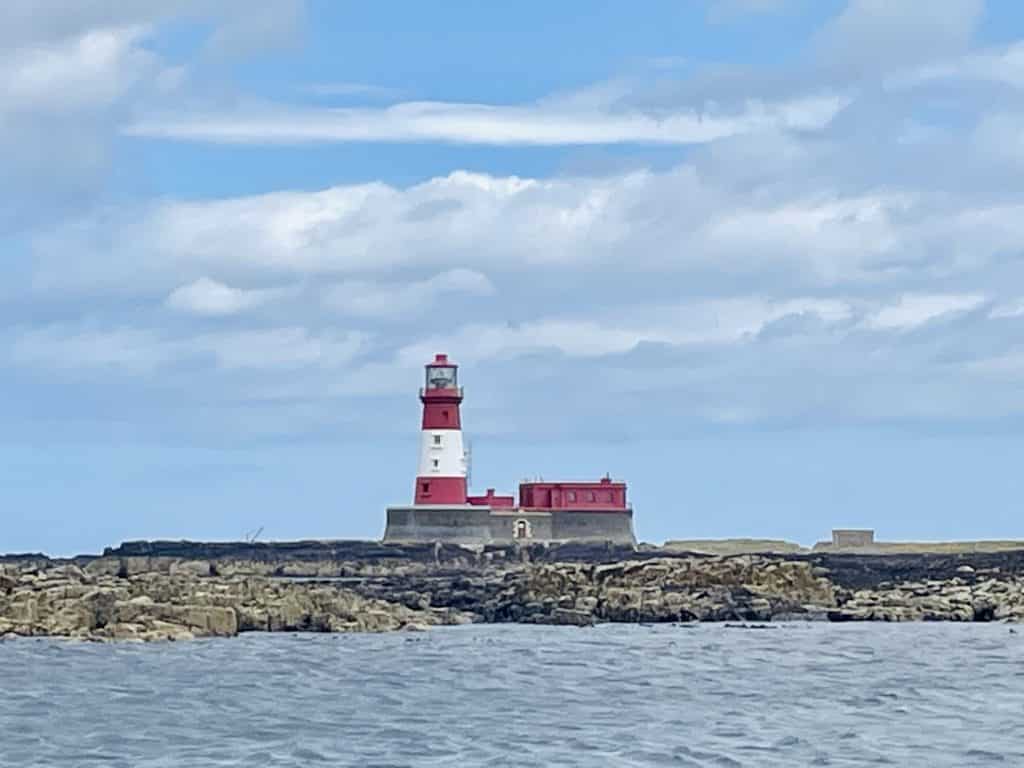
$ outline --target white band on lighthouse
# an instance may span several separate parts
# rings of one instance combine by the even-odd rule
[[[461,430],[425,429],[421,434],[421,445],[418,477],[465,477],[467,473],[466,459]]]

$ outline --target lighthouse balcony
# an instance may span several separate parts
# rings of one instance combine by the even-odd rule
[[[453,387],[449,388],[428,389],[419,388],[419,396],[421,400],[448,399],[456,398],[460,400],[464,398],[463,387]]]

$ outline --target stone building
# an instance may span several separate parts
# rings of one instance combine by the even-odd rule
[[[875,542],[875,532],[871,529],[833,529],[832,534],[832,546],[836,548],[845,548],[868,547],[873,546]]]

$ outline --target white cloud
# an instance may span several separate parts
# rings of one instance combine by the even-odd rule
[[[66,39],[30,48],[16,48],[0,55],[0,113],[18,111],[54,111],[65,113],[87,108],[103,107],[112,104],[137,82],[153,74],[157,69],[155,59],[138,47],[144,32],[141,28],[119,28],[89,31],[80,37]]]
[[[548,317],[526,323],[498,325],[469,324],[451,334],[432,337],[402,348],[396,357],[401,363],[410,364],[428,359],[437,350],[458,350],[459,359],[469,362],[511,358],[544,350],[555,350],[569,357],[596,357],[627,352],[644,342],[672,345],[699,344],[732,344],[748,339],[779,319],[796,315],[812,315],[828,325],[848,320],[854,312],[849,303],[840,300],[803,298],[783,301],[743,298],[690,302],[682,305],[666,307],[622,306],[615,313],[619,317],[594,320],[569,317]]]
[[[501,357],[512,358],[540,350],[556,350],[571,357],[590,357],[624,352],[633,348],[641,341],[650,338],[652,334],[648,331],[606,326],[594,321],[552,319],[511,326],[468,325],[449,335],[434,337],[402,348],[399,353],[399,360],[407,364],[431,359],[431,355],[438,350],[453,350],[460,362],[477,362]]]
[[[999,303],[993,307],[990,316],[995,319],[1002,318],[1011,318],[1024,316],[1024,297],[1015,299]]]
[[[266,0],[257,4],[242,0],[4,0],[0,5],[0,150],[7,193],[0,193],[0,235],[26,230],[74,210],[83,210],[103,194],[119,122],[144,104],[187,102],[187,93],[210,81],[207,74],[222,53],[235,55],[294,39],[302,22],[304,0]],[[153,44],[168,21],[184,22],[206,37],[200,55],[183,62],[171,62],[172,54]]]
[[[735,258],[782,258],[806,265],[821,279],[827,282],[835,282],[863,276],[866,269],[878,258],[897,251],[905,245],[894,219],[911,208],[912,201],[903,196],[889,194],[836,198],[794,200],[776,205],[749,207],[722,211],[706,224],[706,241],[722,251],[735,254]]]
[[[9,314],[28,306],[37,326],[0,330],[11,373],[51,384],[95,382],[173,388],[183,407],[213,401],[234,404],[249,417],[266,398],[303,412],[303,426],[341,412],[353,421],[408,401],[426,359],[440,350],[473,367],[473,379],[498,402],[527,398],[569,433],[613,392],[644,390],[637,412],[608,414],[608,426],[627,434],[635,423],[655,433],[689,421],[813,423],[1000,418],[1023,410],[1018,381],[1024,210],[1016,174],[1023,153],[1018,122],[1021,46],[971,51],[976,4],[954,0],[925,17],[916,4],[856,0],[822,35],[814,64],[802,73],[711,72],[688,60],[686,81],[662,69],[657,84],[615,80],[521,104],[403,103],[388,108],[191,110],[199,59],[171,68],[147,35],[167,18],[199,18],[238,32],[235,42],[214,33],[200,57],[274,35],[265,19],[231,21],[251,2],[21,3],[0,7],[0,111],[17,119],[0,121],[8,165],[31,159],[8,199],[31,200],[28,183],[38,179],[50,191],[78,188],[64,174],[75,162],[104,167],[104,147],[120,119],[141,114],[137,132],[208,141],[301,143],[338,141],[447,142],[514,146],[623,143],[668,144],[669,148],[599,148],[555,153],[590,175],[530,178],[459,170],[405,186],[379,181],[215,199],[176,200],[166,197],[90,210],[72,221],[30,201],[46,221],[6,275]],[[888,75],[890,88],[942,81],[942,87],[894,93],[848,82],[854,75]],[[388,97],[370,86],[325,83],[311,89],[317,96]],[[659,169],[597,174],[586,159],[604,155],[618,168],[651,165]],[[172,115],[148,111],[164,87],[176,88]],[[540,376],[568,397],[550,398],[527,383]],[[10,32],[10,7],[24,12],[22,38]],[[494,154],[459,150],[478,169]],[[745,10],[767,12],[774,3],[751,1]],[[373,409],[343,399],[375,397]]]
[[[749,102],[736,112],[711,109],[703,111],[682,110],[654,115],[637,111],[582,109],[556,103],[521,106],[411,102],[383,108],[299,109],[278,108],[237,113],[169,114],[143,118],[125,129],[127,135],[183,140],[249,144],[284,144],[319,142],[408,142],[429,141],[497,145],[572,145],[632,143],[671,144],[703,143],[745,132],[782,129],[821,130],[844,107],[844,99],[831,93],[780,103]]]
[[[477,296],[488,296],[494,294],[494,287],[485,275],[477,271],[464,269],[452,269],[425,280],[401,283],[378,283],[360,280],[352,280],[328,286],[324,291],[323,302],[326,307],[347,315],[366,317],[408,316],[425,310],[440,302],[446,294],[463,294]]]
[[[261,290],[245,290],[231,287],[206,277],[202,277],[193,282],[179,287],[170,294],[165,302],[168,307],[179,311],[198,315],[217,316],[233,315],[259,306],[274,298],[281,295],[281,291]]]
[[[973,51],[962,56],[940,60],[906,72],[898,72],[887,78],[887,85],[895,89],[911,87],[938,81],[957,80],[999,83],[1016,88],[1024,88],[1024,42],[1016,42],[1004,47]]]
[[[893,303],[880,309],[865,320],[865,326],[875,329],[912,329],[938,318],[976,309],[986,301],[986,296],[973,294],[936,294],[934,295],[904,295]]]
[[[676,274],[712,270],[721,274],[800,275],[802,280],[819,283],[880,279],[878,269],[896,270],[899,259],[919,259],[941,243],[934,257],[948,256],[947,270],[976,265],[1012,243],[1021,231],[1016,208],[937,210],[928,201],[905,194],[753,196],[724,187],[684,166],[666,173],[641,172],[603,178],[526,180],[460,172],[403,189],[377,184],[338,187],[311,193],[288,192],[207,202],[165,202],[146,210],[96,216],[54,230],[35,240],[35,284],[38,291],[72,290],[178,288],[182,272],[278,280],[283,276],[373,273],[404,267],[487,271],[617,264],[626,257],[632,269]],[[447,289],[442,281],[410,289],[430,294]],[[69,263],[67,253],[91,254]],[[365,314],[371,299],[355,310]]]

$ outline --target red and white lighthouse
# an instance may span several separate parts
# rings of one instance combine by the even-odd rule
[[[420,392],[423,411],[420,458],[414,498],[415,505],[467,505],[467,464],[463,441],[459,408],[463,398],[462,390],[458,385],[458,366],[448,360],[447,355],[437,354],[433,362],[426,364],[425,386]]]
[[[458,383],[458,367],[442,353],[425,366],[425,385],[419,392],[423,408],[420,456],[413,504],[388,507],[384,542],[447,542],[473,544],[531,539],[538,541],[597,541],[636,545],[632,522],[633,512],[627,501],[625,483],[612,481],[609,476],[595,482],[526,482],[520,485],[518,506],[513,495],[497,495],[492,487],[482,495],[468,495],[467,469],[460,415],[463,392]]]

